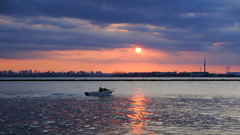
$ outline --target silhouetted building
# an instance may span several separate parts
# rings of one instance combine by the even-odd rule
[[[186,71],[178,73],[179,76],[192,76],[192,72],[184,72]]]
[[[192,76],[198,77],[202,76],[206,76],[209,75],[209,72],[192,72]]]
[[[240,76],[240,72],[227,72],[227,76]]]
[[[152,72],[152,75],[155,76],[176,76],[177,74],[176,70],[175,72]]]

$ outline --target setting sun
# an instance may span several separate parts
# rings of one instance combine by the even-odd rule
[[[137,52],[141,52],[141,48],[138,48],[137,46],[136,51]]]

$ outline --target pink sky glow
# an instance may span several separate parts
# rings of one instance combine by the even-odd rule
[[[28,56],[33,55],[28,59],[0,59],[1,64],[0,67],[1,70],[12,70],[16,72],[23,70],[35,70],[43,72],[50,71],[60,72],[75,71],[101,71],[105,73],[111,73],[116,71],[127,72],[151,72],[155,71],[162,72],[175,72],[173,71],[182,72],[200,72],[200,66],[203,73],[203,54],[198,53],[194,52],[179,52],[174,55],[151,49],[146,49],[142,48],[142,51],[139,53],[136,52],[134,46],[131,48],[122,48],[110,50],[102,50],[98,51],[90,50],[80,50],[58,51],[40,51],[21,53],[21,56],[28,55]],[[207,70],[211,73],[226,73],[226,65],[217,65],[211,64],[207,62]],[[230,71],[235,72],[239,71],[240,66],[234,65],[230,65]]]

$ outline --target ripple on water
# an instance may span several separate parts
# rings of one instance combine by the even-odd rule
[[[0,99],[1,106],[0,111],[0,127],[1,125],[0,134],[7,134],[13,133],[23,134],[27,133],[36,134],[63,134],[67,132],[74,134],[84,133],[85,134],[95,134],[99,133],[108,134],[173,134],[191,134],[195,133],[204,134],[240,134],[240,113],[240,100],[237,98],[231,98],[215,97],[211,99],[201,98],[191,98],[177,97],[173,98],[153,97],[146,97],[142,95],[135,95],[133,96],[118,96],[104,97],[58,98],[45,97],[37,98],[18,98]]]

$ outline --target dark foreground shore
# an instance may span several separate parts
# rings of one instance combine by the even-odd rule
[[[81,79],[75,78],[76,79],[68,78],[0,78],[0,81],[240,81],[240,78],[194,78],[188,77],[190,78],[135,78],[137,79],[129,78],[110,78],[112,79],[106,78],[79,78]]]

